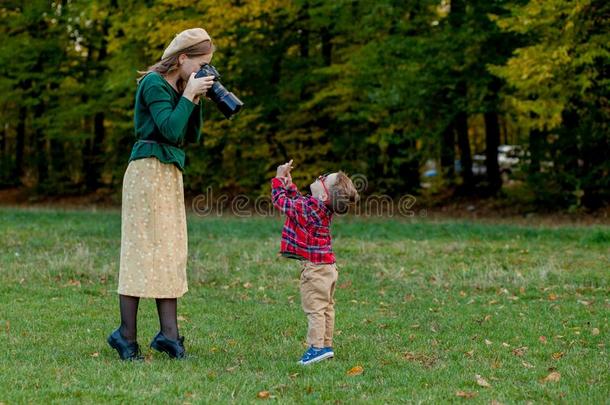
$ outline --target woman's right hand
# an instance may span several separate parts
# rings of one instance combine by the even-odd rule
[[[192,102],[198,101],[200,96],[205,94],[212,86],[214,82],[214,76],[208,76],[199,78],[195,78],[196,73],[192,73],[186,85],[183,95]]]

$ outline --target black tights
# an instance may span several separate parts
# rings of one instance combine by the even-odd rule
[[[120,333],[127,340],[132,342],[137,340],[137,316],[139,301],[141,298],[123,295],[119,295],[119,299],[121,320]],[[161,332],[168,338],[174,340],[178,340],[177,311],[177,299],[156,299],[157,310],[159,318]]]

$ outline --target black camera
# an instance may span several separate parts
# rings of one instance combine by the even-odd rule
[[[214,76],[214,82],[211,88],[207,91],[206,96],[214,102],[227,119],[229,119],[240,111],[244,104],[233,93],[228,91],[219,81],[220,75],[213,65],[204,64],[194,77],[198,78],[208,76]]]

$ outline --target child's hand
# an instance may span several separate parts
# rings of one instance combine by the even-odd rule
[[[292,182],[290,171],[293,168],[292,165],[293,160],[291,159],[290,161],[284,164],[277,167],[276,178],[280,178],[284,180],[286,184],[286,186],[290,185]]]

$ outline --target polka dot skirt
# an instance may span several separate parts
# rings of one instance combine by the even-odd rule
[[[124,295],[154,298],[178,298],[188,291],[186,272],[187,256],[187,231],[182,172],[173,164],[162,163],[157,158],[146,158],[132,161],[128,165],[123,181],[121,243],[120,267],[118,293]]]

